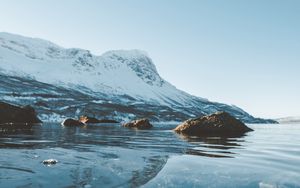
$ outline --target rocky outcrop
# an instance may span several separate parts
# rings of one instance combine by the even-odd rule
[[[175,132],[184,134],[189,135],[240,135],[253,130],[246,126],[246,125],[229,114],[225,112],[218,112],[211,115],[193,119],[188,120],[179,125],[175,128]]]
[[[79,119],[80,122],[85,123],[120,123],[116,121],[115,120],[103,119],[99,120],[99,119],[87,116],[81,116]]]
[[[135,120],[128,123],[123,124],[123,125],[121,126],[130,128],[143,129],[151,129],[153,126],[149,121],[148,119],[138,119],[140,120]]]
[[[29,105],[22,107],[17,106],[2,102],[0,102],[0,122],[1,124],[10,123],[42,123],[42,121],[38,118],[36,113],[34,109],[30,106]]]
[[[67,119],[65,119],[61,124],[64,126],[83,126],[86,124],[82,122],[81,122],[78,120],[73,119],[69,118]]]

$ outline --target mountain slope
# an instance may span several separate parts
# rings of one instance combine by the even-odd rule
[[[6,80],[0,84],[0,100],[17,104],[34,104],[38,111],[44,119],[67,116],[75,116],[83,113],[98,116],[110,117],[115,116],[121,120],[142,117],[147,117],[155,120],[178,121],[192,117],[204,115],[219,111],[226,111],[245,122],[253,123],[274,122],[270,120],[265,120],[253,117],[241,109],[237,107],[219,103],[214,103],[202,98],[193,96],[178,89],[160,77],[152,61],[145,52],[137,50],[119,50],[107,52],[100,56],[95,56],[86,50],[74,48],[66,49],[45,40],[31,38],[5,33],[0,33],[0,74],[1,80]]]

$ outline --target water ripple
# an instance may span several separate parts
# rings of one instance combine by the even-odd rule
[[[140,130],[126,129],[117,124],[106,124],[83,128],[77,127],[63,127],[58,124],[44,124],[40,126],[34,126],[30,128],[4,131],[0,131],[0,187],[20,187],[29,185],[33,187],[79,187],[89,186],[94,187],[137,187],[141,186],[152,187],[206,187],[222,187],[223,184],[227,187],[256,187],[268,185],[275,185],[279,187],[300,187],[300,173],[298,168],[300,164],[300,125],[250,125],[255,131],[239,137],[186,136],[176,134],[172,130],[176,125],[156,124],[154,130]],[[41,160],[54,158],[61,162],[48,168],[41,164]],[[55,178],[55,182],[50,180]]]

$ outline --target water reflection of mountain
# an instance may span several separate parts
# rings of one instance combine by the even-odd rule
[[[197,136],[178,135],[168,130],[151,130],[139,131],[121,128],[119,124],[105,124],[93,126],[79,127],[63,127],[57,124],[44,124],[39,126],[34,126],[28,129],[10,129],[0,132],[0,144],[1,148],[43,148],[58,147],[83,151],[92,151],[90,146],[115,146],[130,149],[140,149],[167,153],[199,155],[209,157],[233,157],[235,153],[231,150],[241,148],[244,141],[244,135],[236,136],[213,136],[209,135]],[[187,142],[182,142],[183,140]]]
[[[57,124],[46,124],[39,126],[33,126],[32,128],[14,129],[10,129],[0,132],[0,145],[1,149],[26,149],[26,151],[30,151],[34,150],[38,156],[45,152],[55,157],[66,156],[71,152],[72,156],[61,159],[58,165],[63,165],[66,170],[61,175],[70,186],[79,186],[94,185],[101,186],[100,185],[112,187],[137,187],[145,184],[156,176],[166,164],[169,157],[162,147],[156,150],[152,147],[159,146],[159,132],[152,134],[150,132],[125,129],[116,124],[114,125],[107,125],[83,127],[63,127]],[[9,167],[3,166],[4,170],[18,169],[18,161],[14,165]],[[16,150],[15,157],[17,157],[22,150]],[[132,165],[128,165],[131,161]],[[28,152],[26,155],[32,153]]]
[[[299,148],[299,125],[260,125],[254,126],[255,132],[240,137],[194,136],[185,136],[176,134],[169,128],[156,128],[149,130],[140,130],[124,129],[117,124],[113,125],[98,125],[87,127],[73,127],[65,128],[58,124],[44,124],[40,126],[35,126],[30,129],[20,129],[4,131],[0,131],[0,151],[1,155],[0,166],[0,187],[137,187],[141,186],[150,187],[225,187],[259,187],[261,182],[266,182],[283,187],[299,187]],[[41,161],[53,158],[59,162],[51,167],[44,166]],[[215,158],[217,157],[235,157],[233,158]],[[293,138],[292,144],[289,138]]]
[[[16,148],[32,147],[33,145],[29,143],[23,143],[21,142],[25,139],[30,139],[34,137],[34,131],[32,130],[32,126],[25,125],[27,126],[25,128],[18,125],[1,125],[0,128],[0,148],[13,148],[18,149]]]
[[[235,154],[237,154],[232,151],[234,149],[239,149],[243,148],[242,144],[244,141],[244,136],[246,135],[225,136],[212,136],[208,135],[196,136],[190,136],[182,134],[179,134],[178,137],[192,144],[195,147],[190,147],[186,149],[185,154],[193,155],[197,155],[201,156],[219,158],[233,158]]]
[[[203,157],[217,158],[232,157],[236,155],[233,151],[243,148],[244,136],[237,137],[195,136],[178,135],[171,130],[164,129],[140,130],[126,129],[117,124],[105,124],[82,127],[64,127],[58,124],[46,124],[23,129],[11,129],[0,132],[0,145],[1,149],[11,148],[18,149],[38,150],[52,154],[56,157],[66,155],[71,152],[72,155],[62,160],[63,165],[68,169],[62,176],[67,177],[70,185],[81,185],[81,186],[97,184],[98,185],[106,185],[126,187],[137,187],[145,184],[155,177],[164,167],[170,155],[195,155]],[[92,162],[97,160],[97,163]]]

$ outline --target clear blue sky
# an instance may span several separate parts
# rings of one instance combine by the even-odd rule
[[[108,50],[115,49],[141,49],[147,51],[156,65],[161,76],[179,88],[195,95],[207,98],[213,101],[223,102],[236,105],[256,116],[273,118],[300,114],[300,1],[296,0],[227,0],[180,0],[79,0],[0,0],[0,31],[4,31],[34,37],[44,38],[65,47],[78,47],[91,50],[95,54],[99,55]]]

